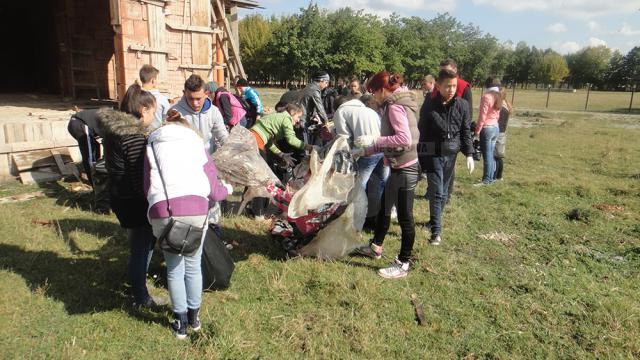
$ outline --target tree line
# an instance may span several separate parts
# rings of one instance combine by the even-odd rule
[[[514,47],[512,42],[500,43],[496,37],[471,24],[464,24],[446,12],[428,20],[417,17],[402,17],[396,14],[383,18],[346,7],[335,11],[325,10],[312,3],[295,14],[266,18],[257,14],[244,17],[239,24],[241,55],[249,80],[255,83],[285,85],[289,82],[305,83],[314,71],[326,70],[335,78],[356,76],[361,78],[383,69],[395,72],[402,72],[412,85],[418,85],[425,74],[436,74],[441,60],[447,58],[456,60],[461,77],[475,84],[480,84],[489,74],[503,77],[503,83],[516,84],[522,87],[551,85],[582,88],[588,85],[601,90],[627,90],[640,83],[640,47],[635,47],[624,55],[605,46],[588,47],[564,56],[551,49],[539,49],[520,41]]]

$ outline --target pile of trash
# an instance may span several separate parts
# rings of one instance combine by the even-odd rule
[[[213,156],[220,175],[226,181],[246,186],[264,186],[273,197],[273,201],[282,211],[282,217],[275,221],[270,231],[273,238],[291,255],[309,256],[327,260],[338,259],[351,253],[360,243],[360,238],[356,229],[361,228],[366,216],[367,198],[363,189],[355,185],[356,167],[346,138],[339,137],[320,149],[314,149],[293,171],[294,177],[286,184],[282,185],[259,154],[255,139],[249,131],[240,127],[235,127],[225,143]]]

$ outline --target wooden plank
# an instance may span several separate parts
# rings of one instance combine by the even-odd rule
[[[162,7],[147,4],[148,22],[149,44],[151,48],[166,48],[167,45],[166,38],[165,15]],[[163,78],[167,76],[167,54],[150,53],[150,63],[159,70],[158,80],[159,84]]]
[[[36,191],[38,192],[34,192],[21,194],[0,198],[0,204],[12,203],[17,202],[21,202],[26,201],[37,198],[45,197],[47,195],[42,191]]]
[[[25,184],[29,184],[46,182],[55,181],[61,179],[62,177],[61,173],[56,172],[50,168],[42,168],[37,170],[21,172],[19,175],[22,183]]]
[[[54,156],[54,152],[59,156],[63,167],[64,163],[73,162],[68,149],[66,148],[58,148],[56,149],[32,151],[12,154],[12,158],[19,172],[42,167],[48,167],[57,165],[57,162]]]
[[[213,68],[213,65],[201,64],[181,64],[180,63],[179,68],[185,69],[200,70],[209,70]]]
[[[217,29],[213,29],[209,27],[191,25],[177,24],[173,24],[167,23],[166,26],[171,29],[173,30],[177,30],[195,33],[214,34],[218,33],[222,33],[222,31]]]
[[[192,64],[212,64],[212,38],[211,34],[192,33]],[[191,25],[194,26],[211,27],[211,6],[209,0],[191,0]],[[210,70],[205,73],[196,71],[194,71],[208,80]]]
[[[53,156],[54,160],[59,172],[64,175],[69,175],[72,174],[68,171],[66,166],[63,160],[61,154],[56,150],[54,149],[50,150],[50,151]]]
[[[130,44],[128,48],[129,51],[137,52],[156,53],[161,54],[165,54],[165,55],[169,54],[169,51],[163,48],[158,48],[147,46],[140,45],[136,44]]]

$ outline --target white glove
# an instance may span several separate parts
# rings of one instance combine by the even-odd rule
[[[350,151],[351,155],[355,158],[361,157],[365,155],[365,150],[362,148],[355,148]]]
[[[228,195],[234,194],[233,193],[233,189],[232,185],[224,181],[225,180],[220,180],[221,184],[227,189]]]
[[[466,159],[467,168],[470,175],[474,170],[475,166],[474,161],[472,156],[467,156]]]
[[[377,138],[378,137],[376,137],[372,135],[363,135],[354,140],[354,146],[358,148],[365,148],[373,146]]]

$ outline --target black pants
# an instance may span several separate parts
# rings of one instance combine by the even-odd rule
[[[77,140],[82,158],[83,167],[88,177],[90,183],[93,185],[91,169],[92,163],[96,162],[100,157],[100,146],[94,136],[93,131],[86,126],[84,122],[74,117],[72,117],[68,125],[68,132]]]
[[[494,159],[496,164],[495,172],[494,175],[494,179],[502,179],[504,163],[502,158],[495,157]]]
[[[401,247],[398,259],[403,262],[408,262],[411,255],[415,239],[415,226],[413,214],[413,205],[416,185],[419,179],[420,173],[420,165],[417,163],[406,168],[398,169],[391,169],[390,175],[384,189],[381,202],[382,206],[377,216],[374,233],[373,243],[380,246],[382,245],[389,228],[391,220],[390,216],[392,207],[395,205],[397,210],[399,224],[401,228]]]

